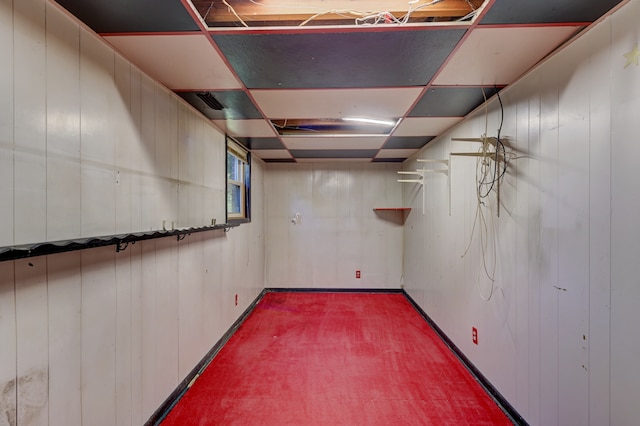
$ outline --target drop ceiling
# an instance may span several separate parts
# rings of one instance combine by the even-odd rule
[[[61,0],[57,1],[106,40],[140,68],[178,94],[221,129],[251,150],[254,155],[268,162],[342,161],[354,162],[401,162],[459,121],[498,91],[509,85],[563,43],[618,5],[621,0],[500,0],[382,1],[312,0],[302,3],[291,0]],[[349,118],[390,121],[390,125],[343,120]],[[219,106],[204,101],[202,94],[215,98]]]

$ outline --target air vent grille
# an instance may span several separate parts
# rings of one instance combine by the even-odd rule
[[[198,98],[199,98],[208,106],[212,109],[215,110],[219,111],[225,108],[224,107],[210,92],[203,92],[197,94]]]

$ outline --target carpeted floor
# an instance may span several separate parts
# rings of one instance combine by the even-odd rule
[[[360,425],[512,425],[509,420],[424,320],[401,294],[329,293],[268,293],[165,419],[161,425]]]

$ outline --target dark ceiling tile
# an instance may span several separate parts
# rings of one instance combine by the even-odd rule
[[[462,117],[484,102],[484,97],[489,98],[497,91],[492,87],[484,88],[485,95],[483,96],[482,88],[478,87],[431,87],[423,96],[411,111],[409,116],[414,117]]]
[[[373,162],[380,163],[397,163],[402,162],[406,160],[406,158],[375,158],[371,161]]]
[[[381,149],[417,149],[421,148],[434,138],[434,136],[419,136],[403,137],[397,136],[389,138],[385,144]]]
[[[295,159],[291,158],[288,158],[284,159],[264,159],[263,161],[266,163],[294,163],[296,162]]]
[[[378,150],[357,149],[351,150],[346,149],[344,150],[337,150],[290,150],[291,153],[294,158],[372,158],[377,154]]]
[[[145,32],[165,32],[188,31],[198,31],[199,27],[179,0],[57,0],[58,3],[98,33]]]
[[[246,147],[251,150],[264,150],[285,149],[285,147],[279,139],[274,137],[237,137],[236,139],[242,144]]]
[[[262,116],[251,100],[244,91],[214,91],[209,92],[224,108],[221,110],[216,110],[207,105],[198,95],[199,92],[180,92],[177,94],[184,99],[210,119],[252,119],[263,118]]]
[[[584,22],[593,22],[618,4],[621,0],[542,0],[536,1],[514,0],[497,0],[481,21],[481,24],[518,24],[541,23]]]
[[[464,34],[464,29],[438,29],[440,30],[321,33],[273,34],[228,34],[212,36],[247,88],[332,88],[417,86],[427,84]]]

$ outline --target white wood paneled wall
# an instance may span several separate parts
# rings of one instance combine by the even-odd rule
[[[154,82],[52,3],[41,0],[18,2],[0,0],[0,161],[0,246],[156,229],[174,222],[175,227],[209,225],[212,218],[224,223],[225,199],[225,158],[224,135],[165,88]],[[253,221],[226,232],[220,230],[193,234],[178,242],[175,237],[137,242],[118,254],[112,246],[0,263],[0,425],[142,425],[264,288],[263,162],[254,160],[252,170]]]
[[[70,17],[56,5],[42,0],[28,0],[23,2],[0,1],[0,55],[3,59],[0,75],[0,195],[0,246],[6,246],[105,235],[156,230],[173,226],[177,228],[209,225],[212,218],[221,224],[225,219],[224,163],[224,134],[167,89],[149,78],[117,53],[101,39]]]
[[[490,271],[495,261],[495,279],[491,300],[485,301],[493,285],[484,270],[479,222],[471,236],[476,210],[475,159],[455,157],[450,165],[452,184],[452,215],[447,215],[447,188],[443,181],[429,180],[426,188],[430,198],[425,216],[411,214],[405,226],[405,289],[531,425],[637,425],[637,396],[640,392],[640,371],[635,364],[640,357],[640,336],[635,326],[640,320],[637,254],[640,250],[638,171],[637,117],[640,112],[640,67],[633,64],[625,68],[625,54],[640,42],[640,3],[636,0],[621,8],[502,93],[505,108],[502,135],[508,139],[518,159],[512,161],[501,186],[500,218],[496,217],[496,198],[482,206],[489,234],[485,257]],[[450,141],[451,137],[478,137],[486,131],[484,108],[418,153],[418,158],[446,158],[450,152],[473,150],[473,145]],[[488,112],[488,134],[495,137],[500,121],[499,103],[494,98]],[[407,187],[404,200],[418,209],[422,200]],[[472,344],[471,327],[478,327],[479,345]],[[402,166],[411,170],[418,164],[412,159]],[[470,253],[462,257],[470,241]]]
[[[396,181],[399,164],[354,164],[309,163],[305,164],[268,164],[265,181],[267,234],[266,247],[266,282],[268,287],[332,288],[400,288],[402,275],[402,212],[388,212],[378,215],[372,209],[376,207],[402,207],[402,184]],[[291,223],[297,212],[302,219],[297,224]],[[361,270],[361,279],[356,279],[355,270]],[[413,211],[412,216],[422,211]]]
[[[117,254],[112,246],[0,263],[0,425],[142,425],[263,289],[264,253],[256,223],[251,223],[225,233],[221,230],[189,235],[179,243],[175,237],[139,242]],[[242,265],[237,264],[237,257],[242,257]],[[239,302],[235,306],[235,293]]]

